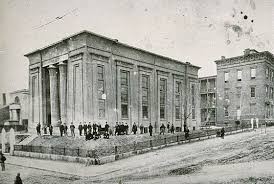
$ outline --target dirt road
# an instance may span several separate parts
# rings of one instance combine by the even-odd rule
[[[5,177],[0,173],[0,181],[11,181],[16,172],[20,172],[25,183],[71,183],[75,184],[86,183],[120,183],[155,183],[274,183],[274,128],[268,128],[266,134],[260,130],[227,136],[223,139],[219,138],[202,141],[183,145],[175,146],[136,156],[103,165],[86,167],[70,163],[59,163],[55,166],[55,170],[45,166],[47,164],[52,164],[52,161],[37,161],[37,168],[68,173],[69,175],[34,169],[15,166],[10,165],[11,170],[6,171]],[[36,163],[36,160],[30,159],[31,163]],[[23,164],[23,158],[16,158],[21,159]]]

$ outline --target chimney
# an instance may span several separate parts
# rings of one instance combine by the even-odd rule
[[[221,56],[221,59],[224,60],[225,58],[225,56]]]
[[[250,54],[250,49],[248,48],[244,50],[244,55],[246,55]]]

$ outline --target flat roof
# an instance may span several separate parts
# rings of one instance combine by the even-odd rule
[[[208,79],[218,78],[217,77],[217,75],[212,75],[210,76],[198,77],[199,80]]]
[[[99,34],[97,34],[87,30],[84,30],[77,33],[76,33],[64,38],[61,40],[48,45],[39,49],[37,49],[24,55],[26,57],[37,52],[39,52],[45,49],[53,46],[63,42],[64,41],[81,34],[85,33],[97,36],[98,37],[100,37],[116,43],[121,45],[127,47],[137,50],[153,55],[166,59],[176,62],[178,62],[184,64],[188,64],[187,62],[184,62],[170,58],[166,56],[161,55],[145,50],[129,45],[118,41],[117,39],[113,39]],[[191,66],[195,67],[199,69],[202,67],[200,67],[195,65],[189,64]]]

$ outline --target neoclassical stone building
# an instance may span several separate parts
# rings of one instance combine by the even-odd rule
[[[174,124],[178,131],[182,129],[185,120],[190,128],[194,127],[198,128],[200,124],[199,103],[199,90],[198,73],[199,67],[162,56],[140,49],[121,43],[116,40],[86,31],[83,31],[44,48],[36,50],[25,55],[29,60],[30,115],[29,116],[30,125],[29,130],[34,129],[37,122],[45,124],[51,123],[55,126],[58,126],[58,119],[68,123],[73,122],[76,126],[81,122],[95,122],[104,125],[106,121],[113,126],[117,121],[126,123],[131,127],[135,121],[137,125],[143,124],[146,129],[151,122],[155,130],[159,131],[160,124],[170,122]]]

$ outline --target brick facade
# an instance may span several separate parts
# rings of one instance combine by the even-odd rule
[[[258,52],[255,50],[245,49],[244,55],[230,58],[221,57],[223,58],[214,62],[217,64],[217,120],[218,125],[229,124],[234,124],[235,120],[250,121],[251,118],[258,118],[261,120],[274,120],[273,105],[274,70],[274,55],[267,51],[262,52]]]

